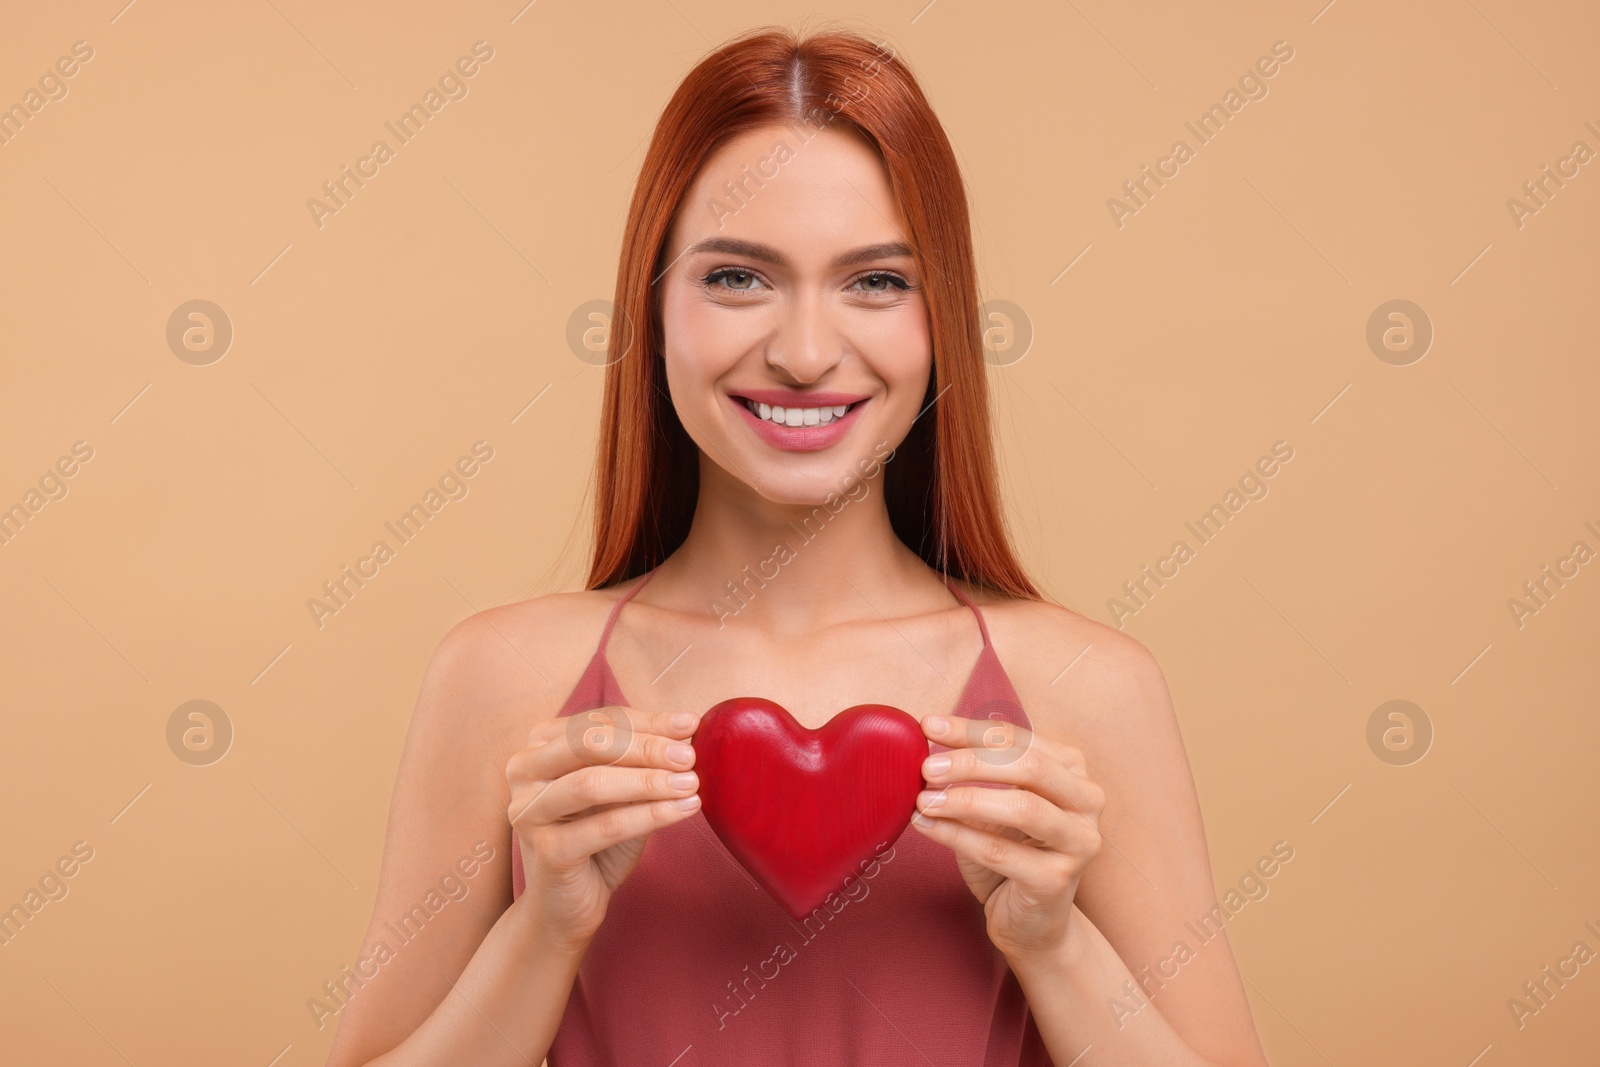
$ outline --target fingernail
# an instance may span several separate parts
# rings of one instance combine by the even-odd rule
[[[928,758],[924,764],[925,774],[930,776],[941,774],[950,769],[951,761],[950,756],[942,755],[936,755]]]
[[[920,827],[931,827],[933,824],[933,820],[924,815],[919,812],[913,817],[912,822]]]
[[[917,798],[922,809],[936,808],[945,803],[946,795],[945,790],[923,790]]]
[[[667,747],[666,754],[671,762],[687,763],[693,758],[694,750],[690,745],[679,742],[675,742]]]
[[[949,721],[945,716],[933,715],[925,717],[923,721],[929,733],[942,736],[949,731]]]
[[[693,787],[696,783],[698,777],[692,772],[680,772],[669,775],[669,784],[674,789],[684,789]]]
[[[670,721],[673,729],[686,729],[694,724],[694,714],[687,712],[674,713]]]
[[[690,811],[694,810],[700,806],[700,799],[697,793],[688,797],[679,798],[672,801],[673,805],[679,809],[685,811]]]

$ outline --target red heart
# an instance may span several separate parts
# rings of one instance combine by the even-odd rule
[[[805,729],[780,705],[762,698],[742,697],[721,702],[704,715],[693,739],[704,817],[728,849],[791,916],[800,919],[811,913],[902,834],[915,810],[915,798],[924,784],[920,768],[930,749],[918,721],[901,709],[868,703],[844,710],[819,729]]]

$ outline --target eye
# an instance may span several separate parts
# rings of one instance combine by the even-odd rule
[[[863,275],[855,280],[854,284],[864,286],[860,291],[870,293],[891,293],[897,290],[902,292],[911,290],[910,284],[902,277],[892,272],[880,271]]]
[[[760,280],[752,271],[736,268],[721,268],[706,275],[702,282],[707,288],[738,292],[755,292],[755,286]],[[730,280],[733,284],[718,284],[725,280]]]

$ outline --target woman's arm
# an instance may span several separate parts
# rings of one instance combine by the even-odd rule
[[[1196,786],[1167,683],[1155,657],[1138,641],[1111,628],[1075,619],[1073,655],[1087,643],[1091,651],[1055,688],[1086,666],[1091,668],[1053,702],[1041,697],[1039,728],[1086,751],[1089,773],[1106,791],[1106,805],[1098,824],[1105,846],[1083,876],[1076,899],[1083,934],[1062,958],[1038,961],[1030,976],[1051,1004],[1058,990],[1079,989],[1096,1022],[1083,1032],[1106,1064],[1204,1064],[1219,1067],[1267,1067],[1243,982],[1224,927],[1229,913],[1219,908]],[[1175,1039],[1193,1058],[1160,1055]]]
[[[988,907],[991,930],[1028,997],[1032,1014],[1055,1063],[1072,1063],[1091,1045],[1093,1063],[1174,1067],[1265,1067],[1266,1062],[1223,925],[1228,913],[1217,906],[1198,799],[1165,679],[1151,654],[1134,639],[1058,608],[1035,604],[1015,611],[995,632],[1035,731],[1021,760],[958,751],[979,734],[955,719],[951,771],[944,781],[991,780],[1015,785],[1050,800],[1025,803],[976,787],[947,789],[942,822],[961,818],[988,831],[944,826],[934,832],[966,858],[1009,877],[968,878],[1005,908]],[[1083,653],[1068,673],[1058,669]]]
[[[574,979],[581,950],[550,943],[529,896],[511,905],[507,759],[531,724],[555,713],[556,690],[529,664],[536,646],[545,671],[552,672],[551,653],[565,642],[552,626],[548,645],[540,635],[548,621],[527,619],[553,611],[524,605],[515,619],[510,608],[468,618],[447,633],[429,663],[405,742],[390,807],[379,885],[372,920],[350,971],[360,980],[337,1013],[338,1030],[328,1061],[329,1067],[470,1064],[525,1067],[540,1063],[556,1030]],[[338,1006],[332,996],[322,998],[326,1009]]]

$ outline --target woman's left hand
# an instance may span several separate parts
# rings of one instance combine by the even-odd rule
[[[1087,777],[1084,756],[1078,749],[1044,738],[1007,721],[928,715],[922,721],[925,736],[951,750],[929,756],[922,768],[927,787],[919,795],[913,825],[926,836],[951,848],[969,888],[984,906],[989,937],[1012,963],[1061,951],[1069,940],[1076,891],[1084,870],[1100,849],[1098,822],[1106,800],[1103,789]],[[954,783],[991,782],[1008,788]]]

